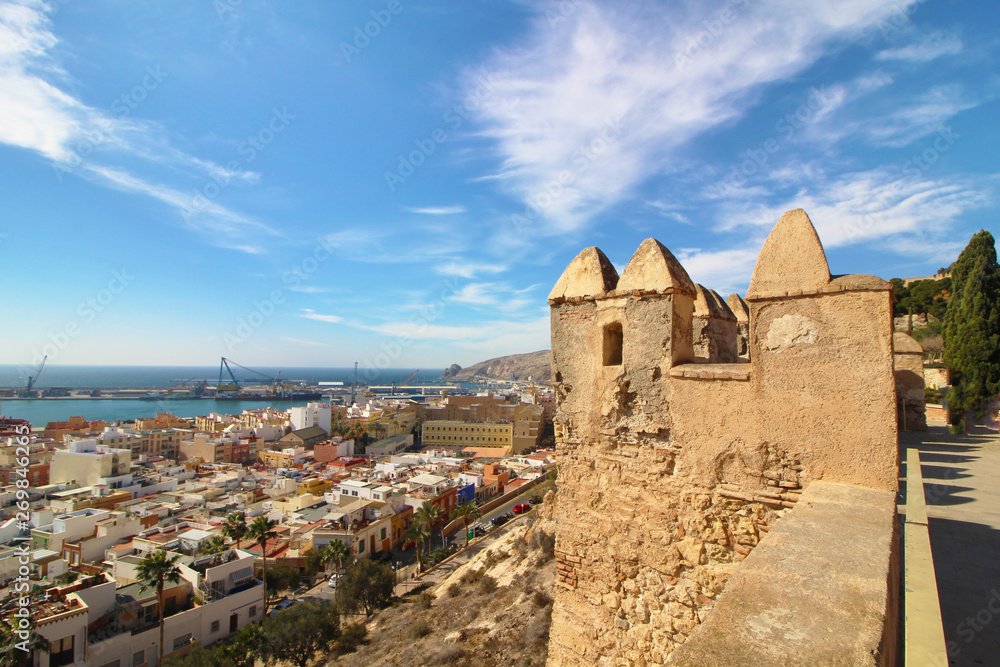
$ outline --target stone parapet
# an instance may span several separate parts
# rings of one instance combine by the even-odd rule
[[[895,493],[888,491],[815,481],[805,491],[795,509],[781,519],[733,574],[707,619],[670,657],[667,664],[696,667],[833,665],[878,666],[894,664],[895,644],[896,573],[893,558],[897,538]]]

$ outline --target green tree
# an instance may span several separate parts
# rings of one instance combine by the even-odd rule
[[[231,660],[235,667],[253,667],[255,661],[263,652],[266,645],[266,637],[262,624],[250,624],[241,629],[232,642],[222,648],[222,652]]]
[[[956,430],[965,430],[965,414],[970,410],[978,417],[983,415],[984,405],[1000,393],[1000,276],[994,238],[989,232],[983,230],[976,234],[959,256],[952,268],[953,297],[943,327],[945,362],[956,375],[948,398],[953,411],[952,420]]]
[[[464,522],[466,537],[466,545],[469,542],[467,526],[482,517],[482,513],[478,505],[474,501],[470,500],[461,503],[452,510],[450,517],[452,519],[463,518]]]
[[[262,563],[263,574],[262,578],[263,586],[263,604],[262,618],[266,617],[267,607],[267,542],[276,538],[277,534],[273,529],[276,524],[272,521],[268,520],[265,515],[259,515],[247,528],[246,537],[261,547]]]
[[[137,578],[142,582],[141,587],[142,591],[152,588],[156,588],[159,617],[159,636],[158,658],[157,665],[162,664],[164,651],[164,620],[163,590],[166,582],[177,583],[181,580],[180,570],[175,563],[180,557],[179,555],[169,556],[165,550],[159,549],[146,555],[139,564],[137,568]]]
[[[9,618],[0,620],[0,667],[24,667],[35,664],[35,656],[40,653],[50,653],[50,642],[36,633],[33,626],[27,640],[16,634],[14,624],[18,621],[12,614]]]
[[[235,667],[235,663],[227,656],[223,649],[216,647],[208,648],[196,646],[185,655],[176,657],[168,657],[163,664],[166,667]]]
[[[237,549],[239,549],[241,541],[247,534],[248,528],[246,523],[245,516],[242,512],[232,512],[227,517],[225,522],[221,528],[222,535],[227,538],[233,540],[236,544]]]
[[[288,662],[301,667],[305,667],[321,652],[327,652],[331,643],[340,636],[339,616],[334,605],[317,601],[309,601],[291,606],[283,612],[270,618],[264,626],[265,645],[264,652],[265,659],[268,664],[273,664],[278,661]]]
[[[208,555],[221,553],[227,549],[223,536],[218,535],[214,535],[205,542],[201,549],[201,553]]]
[[[403,534],[404,539],[415,543],[417,561],[419,570],[423,571],[422,558],[422,554],[423,542],[429,537],[430,533],[421,524],[416,521],[412,521],[407,527]]]
[[[433,528],[444,516],[444,510],[438,506],[434,505],[430,502],[426,502],[413,513],[413,520],[421,524],[426,528],[429,538],[432,537]],[[428,553],[431,547],[429,543],[428,548]]]
[[[274,598],[282,591],[292,589],[298,586],[301,582],[301,576],[297,569],[289,567],[274,567],[265,574],[269,597]]]
[[[346,573],[341,579],[338,586],[341,604],[347,611],[363,610],[366,616],[371,616],[375,610],[386,605],[393,594],[395,583],[395,574],[391,567],[366,558],[360,560],[348,569]]]
[[[322,561],[324,566],[335,563],[338,575],[344,564],[351,560],[351,553],[350,549],[344,541],[336,539],[327,544],[322,547]]]

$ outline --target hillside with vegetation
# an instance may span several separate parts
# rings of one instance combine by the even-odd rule
[[[442,373],[441,379],[470,382],[485,379],[526,381],[530,378],[537,382],[546,384],[550,382],[551,370],[551,350],[543,350],[530,353],[510,355],[487,360],[465,368],[454,364]]]
[[[393,606],[380,612],[368,622],[367,645],[359,646],[356,652],[330,658],[326,664],[347,667],[402,667],[432,665],[459,665],[471,667],[542,667],[546,662],[555,575],[554,548],[554,522],[549,518],[530,516],[430,590],[407,596]]]

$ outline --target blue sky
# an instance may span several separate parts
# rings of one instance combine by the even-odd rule
[[[926,275],[949,263],[980,227],[996,231],[1000,12],[995,3],[936,0],[737,0],[730,3],[589,1],[523,2],[514,0],[302,2],[231,0],[161,3],[122,0],[0,1],[0,269],[6,314],[0,363],[31,363],[47,352],[51,364],[213,364],[221,354],[248,365],[437,367],[548,347],[547,293],[567,263],[585,246],[599,245],[620,269],[644,237],[655,236],[679,257],[694,280],[724,293],[745,290],[763,238],[785,209],[804,207],[818,228],[834,273],[873,273],[882,277]]]

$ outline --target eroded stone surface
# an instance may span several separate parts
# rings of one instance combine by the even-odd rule
[[[897,331],[893,335],[894,359],[894,370],[897,399],[900,404],[900,429],[913,431],[927,430],[925,396],[925,380],[923,364],[923,348],[915,339],[906,333]]]
[[[828,284],[831,278],[823,247],[807,214],[800,208],[784,214],[766,240],[756,263],[747,294],[747,300],[763,295],[816,291]]]
[[[598,296],[615,289],[618,281],[617,271],[602,251],[595,247],[589,247],[580,252],[570,263],[560,277],[549,296],[550,300]]]
[[[696,292],[694,285],[686,271],[667,248],[655,239],[649,238],[642,242],[623,272],[618,284],[618,291],[645,290],[662,292],[675,288],[692,295]]]
[[[702,364],[695,362],[695,287],[689,293],[682,285],[686,272],[660,243],[647,239],[636,253],[614,291],[595,298],[551,303],[553,374],[559,407],[556,420],[560,488],[554,509],[557,522],[557,582],[548,665],[659,665],[707,619],[729,577],[814,479],[894,492],[897,479],[890,290],[868,281],[826,292],[830,277],[821,246],[804,212],[789,212],[772,232],[754,274],[770,290],[781,286],[793,296],[767,294],[749,304],[747,340],[750,363]],[[803,255],[820,266],[805,266],[806,259],[777,263],[771,251],[797,247],[809,240]]]

